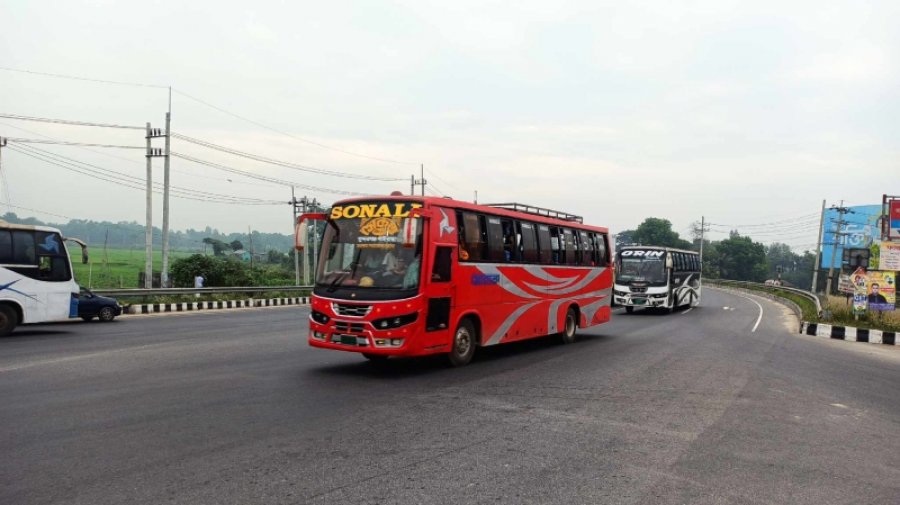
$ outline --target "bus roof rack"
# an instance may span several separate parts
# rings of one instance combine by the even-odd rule
[[[554,218],[562,220],[583,223],[583,217],[562,212],[519,203],[494,203],[492,204],[483,204],[487,206],[520,212],[546,217]]]

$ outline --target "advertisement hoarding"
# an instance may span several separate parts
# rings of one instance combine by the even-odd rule
[[[900,242],[893,243],[891,242],[882,242],[880,245],[880,256],[878,268],[882,270],[896,271],[900,271]]]
[[[881,232],[879,218],[882,213],[882,204],[849,207],[850,212],[841,216],[837,209],[826,209],[825,214],[822,241],[821,268],[841,268],[841,260],[844,248],[867,248],[881,239]],[[842,221],[840,235],[836,234],[839,220]],[[831,256],[834,251],[835,257]],[[836,243],[836,248],[832,245]]]
[[[888,201],[888,240],[900,240],[900,199],[893,199]]]
[[[868,310],[873,311],[891,311],[895,309],[896,297],[896,273],[889,271],[869,271],[867,277],[867,300]]]

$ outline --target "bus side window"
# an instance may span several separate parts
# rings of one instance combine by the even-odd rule
[[[11,232],[8,230],[2,230],[0,233],[0,263],[5,264],[13,263],[13,253]]]
[[[484,259],[482,252],[484,248],[482,242],[482,233],[478,215],[471,213],[462,213],[463,220],[461,220],[463,231],[460,238],[460,259],[464,261],[479,261]]]
[[[563,234],[562,234],[564,249],[564,257],[561,262],[568,265],[573,265],[577,264],[576,246],[574,236],[572,230],[568,229],[563,229]]]
[[[508,261],[505,255],[505,246],[503,230],[500,219],[495,217],[487,217],[488,242],[489,260],[495,262],[501,262]]]
[[[432,282],[451,282],[452,248],[445,246],[438,246],[436,250],[431,279]]]
[[[517,238],[512,220],[506,219],[502,219],[501,221],[503,256],[504,256],[503,261],[510,262],[520,261],[519,248]]]
[[[521,223],[523,247],[523,261],[530,263],[536,263],[540,262],[540,256],[537,243],[534,225],[526,222]]]
[[[595,234],[596,241],[597,261],[597,265],[607,265],[609,260],[608,255],[609,247],[608,249],[607,234]]]
[[[37,260],[35,252],[35,242],[33,233],[25,231],[12,231],[13,263],[28,265],[37,265]]]
[[[559,227],[550,227],[550,234],[551,264],[560,264],[562,259],[560,238]]]
[[[550,230],[549,226],[545,225],[538,225],[538,242],[540,254],[540,262],[543,264],[553,264],[553,254],[551,244],[552,242]]]
[[[581,231],[579,234],[582,252],[582,259],[581,264],[587,266],[591,266],[595,265],[593,241],[587,232]]]

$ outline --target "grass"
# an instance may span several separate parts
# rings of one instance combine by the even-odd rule
[[[90,288],[139,288],[139,273],[144,271],[144,261],[145,257],[143,249],[116,249],[110,248],[105,251],[101,248],[89,249],[90,257],[89,264],[81,264],[80,250],[76,247],[70,251],[75,278],[79,285]],[[162,260],[161,250],[154,250],[153,257],[153,269],[158,272],[161,268]],[[170,251],[170,263],[177,258],[189,256],[194,252]]]
[[[900,310],[896,310],[887,312],[868,311],[857,318],[852,312],[852,301],[848,303],[847,299],[842,296],[828,296],[823,308],[831,312],[832,316],[827,322],[833,324],[872,329],[877,329],[891,331],[900,331]]]

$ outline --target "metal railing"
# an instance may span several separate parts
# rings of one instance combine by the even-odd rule
[[[248,286],[246,287],[216,287],[194,288],[153,288],[149,289],[139,288],[107,289],[92,289],[91,291],[98,295],[118,297],[138,297],[184,295],[207,294],[223,294],[234,293],[238,294],[280,292],[292,292],[311,291],[314,286]]]
[[[814,304],[817,316],[821,317],[823,313],[822,305],[819,296],[814,293],[807,291],[801,289],[783,286],[768,285],[763,283],[744,281],[738,281],[718,279],[703,280],[711,284],[719,284],[724,286],[748,288],[759,291],[772,291],[777,290],[786,291],[804,297]]]

